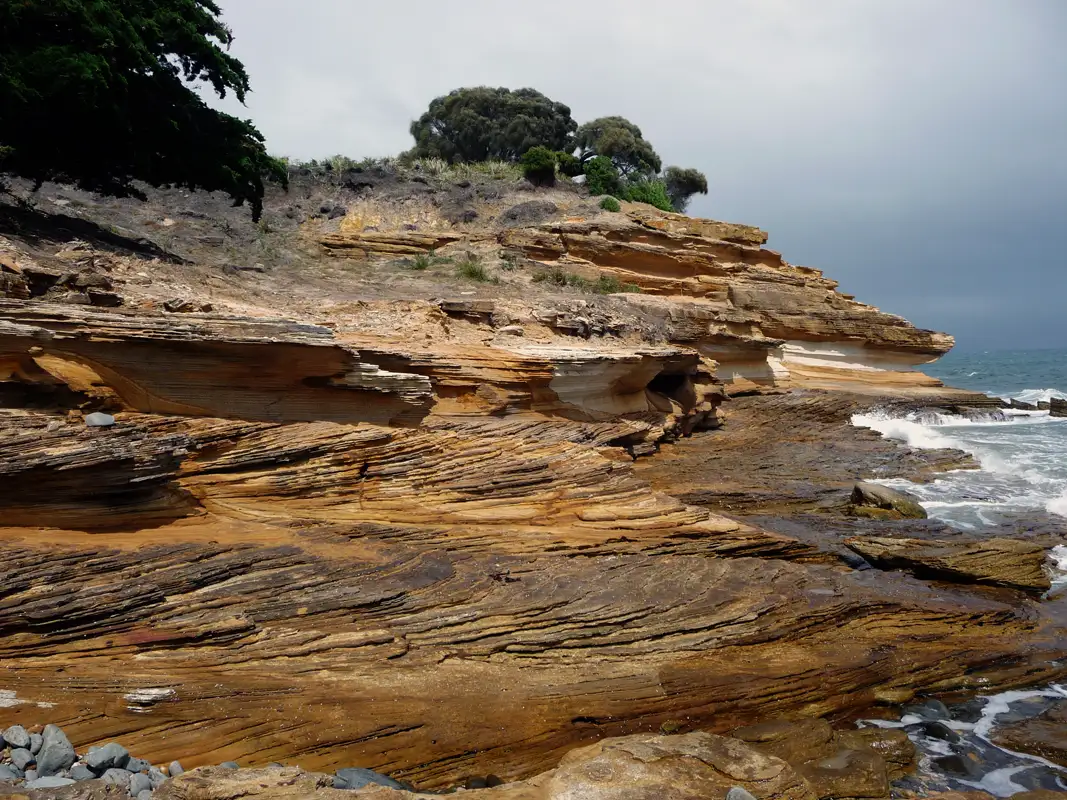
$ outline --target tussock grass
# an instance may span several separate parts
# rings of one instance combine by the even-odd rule
[[[555,267],[535,274],[532,279],[534,283],[544,283],[562,288],[569,287],[584,292],[600,294],[627,293],[638,293],[642,290],[635,284],[623,283],[613,276],[601,275],[595,280],[590,280],[576,274],[567,272],[559,267]]]

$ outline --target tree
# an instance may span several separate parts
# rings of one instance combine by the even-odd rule
[[[474,87],[457,89],[447,95],[434,99],[425,113],[411,124],[410,131],[415,140],[414,156],[422,158],[438,157],[451,162],[476,162],[496,159],[514,162],[535,145],[554,150],[573,150],[572,136],[577,126],[567,106],[552,100],[534,89],[526,88],[513,91],[506,88]]]
[[[667,192],[674,210],[680,213],[685,213],[692,195],[698,193],[706,195],[709,191],[706,176],[701,172],[693,168],[683,168],[671,166],[664,171],[664,180]]]
[[[580,126],[575,135],[575,143],[580,151],[580,157],[583,162],[597,156],[605,157],[611,160],[622,176],[626,177],[632,174],[654,175],[661,169],[661,160],[649,142],[644,139],[640,128],[622,117],[614,116],[596,119]]]
[[[84,189],[110,195],[145,197],[133,182],[225,191],[237,205],[249,202],[255,219],[261,214],[265,177],[287,181],[285,164],[267,155],[263,137],[251,123],[210,108],[188,84],[204,80],[221,98],[231,91],[242,102],[250,88],[243,65],[224,51],[234,37],[219,19],[220,9],[213,0],[0,0],[0,172],[22,176],[39,184],[48,180],[75,184]]]

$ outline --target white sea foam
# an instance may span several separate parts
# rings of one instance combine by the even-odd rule
[[[915,412],[902,416],[880,411],[854,415],[854,425],[870,428],[917,449],[950,448],[964,451],[975,457],[982,469],[950,471],[931,483],[915,484],[900,479],[879,481],[892,487],[912,492],[933,517],[966,529],[972,529],[997,524],[1005,513],[1022,513],[1041,510],[1067,517],[1067,420],[1052,417],[1047,411],[1005,410],[966,416],[929,412]]]
[[[1049,402],[1052,398],[1061,399],[1067,399],[1067,393],[1063,392],[1059,390],[1046,388],[1047,389],[1030,389],[1006,396],[1003,399],[1009,400],[1014,399],[1018,401],[1034,404],[1041,402]]]

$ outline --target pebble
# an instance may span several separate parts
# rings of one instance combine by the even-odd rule
[[[234,761],[225,761],[227,762],[222,762],[219,766],[223,768],[230,769],[239,769],[238,763]]]
[[[37,733],[30,733],[30,744],[29,748],[32,753],[36,755],[38,754],[43,744],[43,738],[41,734]]]
[[[42,776],[49,776],[69,768],[75,762],[75,752],[73,746],[60,727],[50,723],[44,727],[42,745],[40,751],[37,755],[37,771]]]
[[[757,800],[754,795],[744,788],[738,786],[734,786],[726,793],[726,800]]]
[[[119,768],[109,768],[102,774],[101,779],[107,784],[128,786],[131,780],[132,774],[126,770]]]
[[[114,768],[125,768],[131,759],[128,750],[116,742],[111,742],[101,747],[92,749],[84,756],[84,764],[99,775],[109,769]]]
[[[147,772],[152,767],[151,763],[146,760],[138,758],[130,758],[125,765],[118,765],[123,767],[129,771],[135,773]]]
[[[167,780],[167,776],[157,767],[151,767],[148,773],[148,776],[153,790],[159,787]]]
[[[0,782],[18,780],[20,776],[14,769],[6,765],[0,765]]]
[[[111,415],[100,412],[93,412],[85,417],[85,424],[90,427],[110,427],[116,424],[115,418]]]
[[[12,748],[18,748],[29,749],[30,745],[30,735],[22,725],[14,725],[4,730],[0,736],[7,745]]]
[[[30,790],[39,789],[56,788],[73,784],[76,782],[72,779],[55,776],[44,776],[26,782],[25,788]]]
[[[172,761],[168,768],[168,772],[169,776],[174,777],[183,774],[184,770],[180,762],[176,761]]]
[[[21,770],[24,770],[35,763],[35,756],[27,749],[20,748],[11,750],[9,757],[14,766]]]
[[[31,781],[35,780],[39,777],[37,770],[31,770],[26,770],[23,777],[27,781]]]
[[[96,774],[84,764],[75,764],[70,770],[70,777],[76,780],[88,780],[95,779]]]
[[[129,791],[131,795],[135,797],[142,791],[151,791],[152,787],[149,775],[138,773],[131,776],[129,783]]]
[[[355,790],[372,783],[396,789],[404,789],[403,785],[389,777],[365,768],[345,768],[337,771],[336,775],[345,782],[344,789]]]
[[[143,790],[136,795],[136,800],[151,800],[152,796],[152,790]]]

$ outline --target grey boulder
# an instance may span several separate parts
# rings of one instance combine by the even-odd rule
[[[167,776],[157,767],[151,767],[148,773],[148,776],[153,790],[157,788],[167,780]]]
[[[232,769],[239,769],[239,764],[234,761],[227,761],[223,762],[219,765],[221,768]]]
[[[172,761],[168,767],[168,772],[169,776],[174,777],[180,775],[184,773],[184,770],[179,761]]]
[[[20,779],[19,773],[14,769],[6,765],[0,765],[0,782],[14,781]]]
[[[29,749],[30,745],[30,735],[22,725],[14,725],[3,731],[2,736],[3,741],[11,748],[18,748]]]
[[[38,754],[43,744],[43,736],[38,733],[30,733],[30,743],[29,748],[32,753],[36,755]]]
[[[757,800],[754,795],[742,787],[734,786],[726,793],[726,800]]]
[[[55,788],[70,785],[76,783],[73,779],[54,776],[43,776],[27,782],[24,787],[29,790]]]
[[[89,414],[85,418],[85,424],[90,427],[110,427],[116,424],[116,420],[112,415],[99,412],[94,412]]]
[[[90,780],[96,778],[96,774],[84,764],[76,764],[69,770],[70,777],[76,780]]]
[[[855,483],[851,496],[851,501],[854,513],[858,509],[869,508],[880,509],[881,511],[894,513],[904,518],[926,519],[928,514],[914,496],[878,484],[863,481]]]
[[[28,749],[18,748],[11,751],[9,757],[14,766],[20,770],[24,770],[35,763],[35,757]]]
[[[150,777],[146,774],[138,773],[131,776],[129,783],[129,791],[131,795],[135,797],[142,791],[151,791],[152,787]]]
[[[31,781],[35,780],[39,777],[37,770],[31,770],[26,770],[24,774],[24,779],[27,781]]]
[[[91,749],[84,757],[84,764],[98,775],[109,769],[114,768],[125,768],[130,760],[130,756],[127,749],[114,741],[101,747]]]
[[[50,723],[43,729],[41,749],[37,755],[37,771],[41,777],[50,776],[69,768],[75,762],[75,752],[74,748],[60,727]]]
[[[359,789],[369,784],[374,784],[402,790],[406,787],[389,777],[365,768],[345,768],[337,771],[336,775],[346,785],[338,787],[335,781],[335,788],[341,788],[352,790]]]
[[[124,769],[118,768],[109,768],[100,776],[104,783],[114,785],[129,786],[132,776],[130,772]]]
[[[135,795],[135,800],[151,800],[152,796],[152,792],[149,788],[148,790],[143,790]]]

